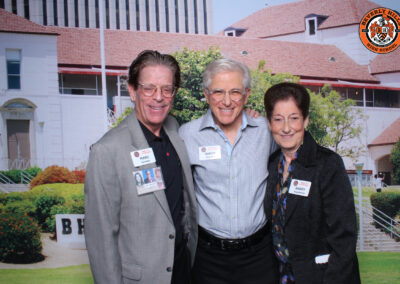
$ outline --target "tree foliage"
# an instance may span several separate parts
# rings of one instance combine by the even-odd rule
[[[308,129],[319,144],[330,148],[339,153],[340,155],[354,158],[364,152],[361,146],[345,146],[345,142],[350,140],[359,138],[362,128],[359,122],[363,120],[361,109],[354,108],[356,102],[348,99],[342,100],[338,92],[334,91],[328,86],[324,86],[321,93],[316,94],[310,91],[311,102],[309,115],[310,121]],[[177,119],[180,124],[196,119],[203,115],[208,110],[208,105],[204,97],[202,85],[202,75],[207,65],[211,62],[222,57],[220,49],[211,47],[208,51],[199,51],[184,49],[171,54],[177,59],[181,69],[181,86],[174,99],[174,104],[170,113]],[[276,84],[287,81],[298,82],[300,78],[287,73],[282,73],[274,74],[266,68],[266,61],[261,60],[256,70],[250,70],[252,78],[252,90],[246,108],[251,108],[265,115],[264,106],[264,95],[267,89]],[[133,110],[128,108],[118,120],[117,124]]]
[[[207,65],[212,62],[222,57],[222,55],[219,49],[211,47],[208,51],[201,51],[189,50],[186,48],[182,51],[171,54],[175,57],[179,64],[181,69],[181,86],[174,99],[174,104],[171,113],[178,121],[180,125],[184,123],[200,117],[208,110],[208,105],[204,97],[202,85],[202,75]]]
[[[364,116],[360,108],[355,108],[355,101],[350,99],[341,100],[341,97],[337,91],[331,89],[329,85],[325,85],[322,89],[322,93],[318,94],[310,92],[311,101],[310,112],[310,120],[308,129],[319,144],[332,149],[342,156],[345,156],[354,159],[360,155],[365,151],[363,146],[350,145],[350,143],[344,143],[344,142],[359,138],[363,128],[361,124],[363,120]]]
[[[400,184],[400,139],[399,139],[392,149],[390,157],[390,160],[393,166],[393,180],[394,184]]]
[[[265,70],[266,61],[260,59],[257,70],[250,70],[252,78],[252,87],[248,102],[245,108],[250,108],[256,110],[265,116],[264,105],[264,95],[267,89],[276,84],[287,81],[298,82],[299,78],[295,76],[291,75],[287,73],[281,73],[273,74],[269,69]]]

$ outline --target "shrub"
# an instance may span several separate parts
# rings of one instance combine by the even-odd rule
[[[83,199],[76,197],[78,198],[73,198],[67,201],[63,204],[56,205],[51,208],[50,215],[51,216],[46,219],[46,225],[49,231],[54,233],[56,232],[55,215],[58,214],[84,214],[84,196]]]
[[[40,172],[42,171],[40,168],[36,167],[32,167],[25,170],[16,169],[5,171],[0,171],[1,175],[2,174],[15,183],[28,183],[28,181],[24,179],[22,182],[22,173],[24,172],[28,174],[29,176],[34,177]]]
[[[42,169],[38,167],[34,166],[36,167],[31,167],[25,170],[28,174],[34,178],[35,177],[40,173],[42,172]]]
[[[397,213],[400,209],[400,193],[393,191],[387,191],[389,192],[373,193],[370,197],[372,207],[373,205],[377,209],[381,211],[388,216],[393,219],[396,217]],[[382,219],[386,220],[388,219],[374,209],[374,213],[381,217],[374,216],[375,226],[380,227],[377,222],[383,223]]]
[[[85,181],[86,171],[84,170],[75,170],[71,172],[75,175],[76,181],[76,183],[84,183]]]
[[[51,208],[56,205],[65,203],[65,199],[62,197],[54,194],[50,194],[48,195],[43,195],[36,199],[35,205],[36,207],[36,217],[38,221],[39,224],[44,231],[49,231],[49,228],[47,227],[46,220],[50,216]]]
[[[16,214],[25,214],[31,217],[35,218],[36,216],[36,209],[34,204],[29,200],[20,200],[22,201],[9,202],[5,205],[2,208],[2,212]]]
[[[43,255],[41,254],[42,248],[42,244],[41,244],[39,228],[37,224],[31,217],[21,214],[14,214],[2,213],[0,216],[0,259],[2,262],[13,263],[31,263],[40,261],[44,259]]]
[[[67,168],[63,167],[55,166],[50,166],[36,176],[31,182],[31,189],[36,186],[44,184],[57,183],[76,183],[76,178],[74,174],[70,172]]]

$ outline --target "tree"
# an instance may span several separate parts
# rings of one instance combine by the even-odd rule
[[[327,85],[323,87],[322,91],[319,95],[309,91],[311,100],[310,111],[309,115],[310,121],[308,129],[319,144],[331,148],[343,156],[353,158],[362,153],[362,147],[349,146],[345,146],[344,142],[354,139],[359,138],[362,128],[358,121],[362,118],[361,110],[354,108],[355,102],[348,99],[342,100],[339,94]],[[202,83],[202,75],[207,65],[211,62],[223,56],[219,49],[211,47],[208,51],[201,51],[189,50],[185,48],[181,51],[172,54],[177,60],[181,69],[181,86],[174,98],[174,104],[170,113],[177,119],[180,124],[196,119],[203,115],[208,109],[208,105],[204,97]],[[265,116],[264,107],[264,95],[267,89],[273,85],[287,81],[298,82],[299,78],[287,73],[283,73],[273,74],[270,69],[266,69],[266,61],[260,60],[256,70],[250,70],[252,77],[252,90],[246,108],[250,108],[258,111]],[[117,124],[133,110],[129,109],[119,118]]]
[[[252,87],[248,102],[245,108],[250,108],[256,110],[265,116],[264,103],[264,95],[267,89],[269,89],[271,86],[285,81],[298,82],[299,78],[295,76],[285,73],[272,74],[271,70],[265,70],[265,60],[260,60],[258,66],[257,70],[250,70],[252,78]]]
[[[397,143],[396,143],[392,149],[390,157],[390,160],[393,166],[393,180],[394,184],[400,184],[400,137]]]
[[[362,131],[362,127],[361,122],[364,117],[362,112],[359,108],[354,108],[355,104],[354,100],[348,99],[342,100],[341,97],[337,91],[331,89],[329,85],[325,85],[322,89],[321,95],[310,92],[311,101],[310,112],[310,121],[308,129],[319,144],[332,149],[339,154],[354,159],[364,152],[364,146],[354,146],[344,142],[359,138]]]
[[[178,121],[181,124],[198,118],[204,114],[208,109],[208,104],[207,104],[203,93],[202,82],[202,75],[207,65],[217,59],[222,57],[221,53],[218,48],[211,47],[208,51],[203,51],[189,50],[186,48],[180,52],[176,52],[172,54],[179,63],[181,71],[181,86],[174,99],[174,104],[171,113]]]

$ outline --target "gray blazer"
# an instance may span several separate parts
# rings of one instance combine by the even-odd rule
[[[97,143],[92,146],[87,167],[85,186],[85,238],[92,272],[96,283],[132,283],[155,284],[170,283],[174,258],[175,229],[164,190],[138,196],[133,172],[144,169],[157,167],[155,163],[134,167],[130,153],[135,150],[145,149],[149,147],[134,112],[129,116],[117,127],[106,133]],[[181,161],[184,186],[184,203],[185,215],[183,219],[185,233],[188,238],[188,247],[191,254],[192,264],[197,243],[197,211],[191,171],[185,145],[177,133],[178,125],[174,118],[168,117],[163,126]]]

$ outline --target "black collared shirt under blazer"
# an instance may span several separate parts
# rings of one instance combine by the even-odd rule
[[[356,284],[361,283],[359,273],[358,262],[356,253],[357,229],[353,193],[351,185],[340,156],[334,152],[317,144],[306,130],[303,144],[294,161],[293,179],[311,181],[311,187],[307,197],[292,194],[288,194],[284,228],[287,246],[289,250],[289,261],[292,267],[296,284]],[[267,191],[265,199],[265,208],[267,216],[271,219],[272,203],[272,196],[276,191],[279,175],[277,169],[281,154],[280,149],[270,156]],[[328,264],[316,264],[315,256],[330,254]]]

